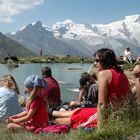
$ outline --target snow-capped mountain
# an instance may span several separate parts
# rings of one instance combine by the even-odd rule
[[[74,22],[67,20],[61,23],[62,22],[59,22],[52,26],[52,30],[54,33],[55,37],[66,41],[67,42],[71,44],[72,43],[73,45],[73,40],[82,42],[82,43],[86,44],[89,50],[94,51],[95,51],[100,48],[105,47],[109,47],[116,51],[116,53],[121,56],[124,49],[124,48],[129,47],[130,47],[132,51],[135,56],[139,55],[140,45],[140,15],[135,15],[131,16],[127,16],[122,20],[110,23],[111,24],[102,25],[104,24],[75,24]],[[63,25],[67,22],[66,26]],[[66,32],[64,32],[62,34],[62,30]],[[68,21],[69,21],[69,25],[68,22]]]
[[[41,49],[42,50],[44,55],[54,55],[58,54],[73,55],[84,55],[86,56],[91,55],[91,51],[90,53],[86,48],[76,47],[75,46],[70,44],[63,40],[61,40],[55,37],[54,34],[54,33],[51,28],[44,25],[42,25],[42,23],[38,21],[38,22],[30,24],[20,29],[19,31],[14,34],[7,34],[7,36],[14,40],[18,41],[19,42],[32,51],[37,54],[40,54]]]
[[[123,50],[127,47],[130,47],[131,50],[134,55],[135,56],[139,55],[140,49],[140,15],[134,15],[132,16],[127,16],[122,20],[117,21],[109,24],[78,24],[68,19],[62,22],[58,22],[50,27],[41,24],[41,22],[37,22],[33,24],[29,24],[29,25],[21,29],[16,34],[8,35],[10,37],[20,42],[20,43],[24,43],[24,46],[30,46],[32,50],[36,48],[43,48],[45,53],[48,54],[48,49],[50,50],[49,54],[55,54],[57,49],[58,51],[61,47],[61,50],[56,52],[61,54],[80,55],[89,55],[94,54],[92,53],[100,48],[107,47],[113,49],[118,55],[122,55]],[[56,48],[56,44],[60,46]],[[63,50],[67,49],[67,51]]]

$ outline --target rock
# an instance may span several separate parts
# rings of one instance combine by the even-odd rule
[[[82,68],[70,67],[68,68],[66,69],[68,70],[81,70]]]

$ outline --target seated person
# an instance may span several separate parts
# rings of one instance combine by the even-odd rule
[[[5,75],[0,78],[0,120],[3,121],[8,117],[15,114],[20,113],[22,110],[19,104],[18,99],[18,94],[20,94],[17,83],[16,82],[14,78],[10,75]]]
[[[95,83],[95,79],[94,78],[90,78],[92,77],[86,72],[85,72],[81,74],[81,77],[79,81],[80,85],[80,92],[84,93],[83,94],[83,99],[79,101],[71,101],[70,103],[70,107],[77,107],[75,106],[82,107],[93,107],[97,106],[98,98],[98,83]]]
[[[125,56],[123,58],[124,62],[128,63],[132,63],[132,54],[129,47],[127,47],[124,51],[123,55]]]
[[[136,62],[140,62],[140,56],[138,56],[136,60]]]
[[[81,73],[81,77],[79,81],[80,86],[79,90],[80,88],[80,94],[79,92],[78,100],[79,102],[83,100],[84,95],[88,93],[86,92],[84,92],[83,88],[84,90],[84,83],[86,85],[87,82],[91,81],[93,81],[89,83],[92,84],[92,82],[95,83],[99,83],[97,81],[97,77],[98,73],[94,70],[96,69],[92,70],[91,72],[85,72]],[[88,90],[87,88],[86,91]]]
[[[124,105],[132,93],[129,84],[129,82],[126,76],[121,68],[117,64],[116,56],[113,50],[111,50],[107,48],[103,48],[99,50],[94,54],[95,60],[94,64],[99,72],[98,77],[99,82],[98,103],[97,107],[87,108],[78,108],[74,110],[64,111],[54,111],[52,112],[52,116],[56,118],[55,120],[57,124],[64,124],[71,125],[72,128],[85,127],[96,127],[101,128],[103,123],[109,121],[109,116],[111,115],[106,113],[110,113],[112,112],[108,112],[108,107],[112,106],[115,111],[119,111],[120,109],[124,107]],[[104,119],[103,120],[102,115],[105,115]]]
[[[28,100],[26,104],[26,110],[22,112],[12,116],[8,117],[6,121],[8,123],[7,128],[13,132],[20,131],[23,129],[25,129],[31,132],[35,132],[38,128],[43,128],[47,126],[48,124],[48,113],[46,109],[46,105],[43,99],[42,100],[41,92],[42,88],[47,88],[47,84],[45,80],[38,75],[31,75],[27,77],[24,82],[24,89],[25,91],[29,96]]]
[[[135,78],[135,79],[134,83],[135,81],[134,86],[132,90],[134,94],[135,93],[136,93],[136,97],[137,97],[138,104],[140,104],[140,65],[136,65],[133,70],[133,74]]]
[[[42,95],[46,100],[48,107],[51,108],[56,109],[59,105],[60,107],[61,101],[61,97],[60,88],[58,83],[52,76],[52,72],[50,67],[46,66],[47,67],[42,68],[42,75],[43,79],[47,82],[48,86],[48,88],[44,89],[43,88],[41,93]]]
[[[82,72],[84,73],[81,73],[81,76],[79,82],[80,86],[79,90],[80,92],[79,93],[78,100],[76,101],[80,102],[83,101],[84,97],[87,92],[88,89],[83,87],[87,84],[86,83],[90,81],[91,79],[90,75],[86,72]]]

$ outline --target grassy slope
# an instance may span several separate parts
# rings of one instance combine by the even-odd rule
[[[67,134],[62,135],[58,134],[46,133],[48,134],[35,134],[27,132],[23,130],[22,132],[13,133],[7,130],[6,125],[1,125],[0,128],[0,134],[1,140],[119,140],[134,139],[138,140],[138,137],[140,140],[140,121],[136,121],[138,122],[132,122],[128,124],[127,125],[123,123],[119,123],[119,125],[115,125],[113,124],[109,126],[106,126],[108,127],[99,131],[95,130],[90,131],[92,132],[87,132],[81,129],[76,130],[72,130]]]
[[[82,140],[80,139],[85,140],[117,140],[136,139],[140,139],[140,111],[136,110],[137,106],[133,106],[131,103],[132,106],[129,107],[129,110],[125,110],[125,114],[123,114],[123,119],[116,122],[114,119],[110,119],[109,123],[104,126],[100,131],[95,129],[90,132],[87,132],[82,129],[75,130],[71,130],[68,134],[64,135],[58,135],[50,133],[46,134],[35,134],[24,131],[17,133],[12,133],[9,131],[7,129],[5,124],[1,124],[0,127],[0,134],[1,140],[45,140]],[[79,57],[75,58],[76,57],[66,57],[60,56],[55,60],[52,57],[51,59],[53,60],[50,61],[56,61],[59,62],[63,60],[63,62],[80,62],[80,61]],[[51,58],[49,58],[39,57],[36,58],[28,58],[28,62],[30,59],[30,62],[39,62],[40,60],[45,61],[49,59]],[[131,69],[135,66],[133,65],[123,65],[123,68],[126,69]],[[92,59],[87,59],[86,62],[90,62],[91,64]],[[25,62],[25,60],[23,58],[19,61],[23,62],[21,61]]]

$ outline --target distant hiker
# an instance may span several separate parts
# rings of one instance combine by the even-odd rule
[[[42,56],[43,55],[42,48],[40,51],[40,56]]]
[[[123,53],[123,58],[124,62],[128,63],[132,63],[132,54],[129,47],[125,49]]]
[[[85,60],[84,56],[82,56],[80,57],[81,63],[84,63],[84,58]]]

